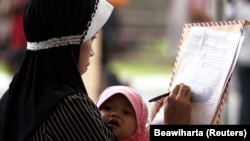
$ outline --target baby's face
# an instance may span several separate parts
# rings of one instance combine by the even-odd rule
[[[136,125],[137,125],[136,121],[136,117],[135,112],[131,104],[125,96],[121,94],[117,94],[111,97],[101,105],[99,109],[100,109],[102,116],[102,118],[106,124],[107,123],[113,130],[113,131],[118,139],[125,139],[132,135],[136,130]]]

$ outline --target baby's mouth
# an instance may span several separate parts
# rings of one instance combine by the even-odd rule
[[[112,119],[108,121],[108,125],[112,126],[116,126],[119,127],[120,126],[118,121],[116,120]]]

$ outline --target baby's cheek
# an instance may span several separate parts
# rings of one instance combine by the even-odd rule
[[[106,121],[108,118],[108,114],[104,112],[101,111],[101,116],[104,121]]]

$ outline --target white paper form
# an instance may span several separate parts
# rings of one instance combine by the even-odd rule
[[[203,27],[193,27],[190,32],[189,37],[187,41],[186,47],[182,58],[181,63],[175,75],[171,89],[173,89],[176,84],[182,83],[186,84],[190,86],[192,90],[192,110],[190,124],[210,124],[213,119],[214,115],[216,111],[222,95],[229,78],[232,72],[231,69],[234,69],[235,63],[238,56],[239,48],[240,47],[239,42],[241,39],[241,33],[226,32],[207,28]],[[159,113],[155,118],[156,121],[151,124],[153,124],[160,121],[161,113],[163,114],[162,108]]]

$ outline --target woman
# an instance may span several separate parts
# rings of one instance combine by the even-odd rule
[[[92,43],[96,33],[100,30],[112,12],[113,8],[106,0],[29,0],[25,8],[24,15],[24,29],[27,42],[27,52],[23,62],[19,70],[15,75],[7,91],[2,98],[0,102],[0,141],[46,140],[84,140],[109,141],[116,140],[112,130],[102,121],[100,112],[88,95],[81,76],[86,71],[89,64],[89,57],[93,56]]]
[[[115,140],[113,133],[102,121],[98,109],[88,96],[84,85],[81,76],[86,71],[89,64],[89,57],[94,56],[91,44],[96,34],[101,28],[108,18],[114,7],[104,0],[29,0],[24,13],[24,29],[27,40],[27,53],[23,62],[18,72],[11,83],[8,91],[3,97],[7,99],[1,119],[1,125],[2,131],[0,140],[4,141],[19,140],[43,140],[47,139],[56,140]],[[80,108],[81,112],[77,113]]]

